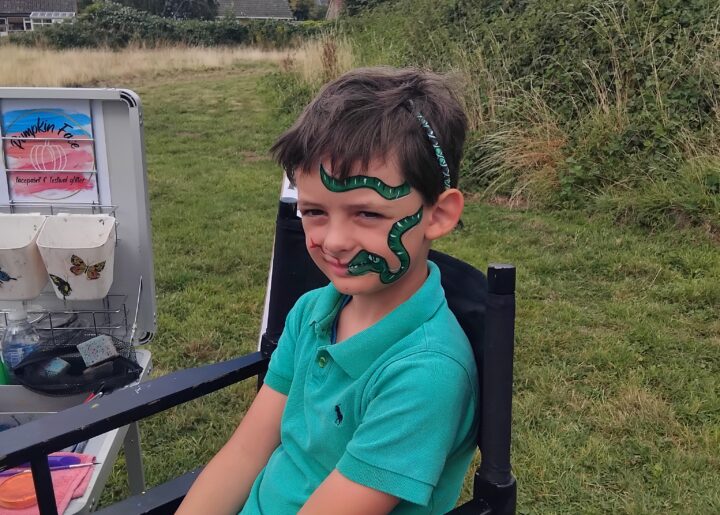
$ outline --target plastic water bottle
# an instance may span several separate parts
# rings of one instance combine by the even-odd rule
[[[35,329],[29,321],[25,309],[18,309],[7,314],[7,323],[2,340],[2,360],[7,369],[10,374],[12,382],[12,370],[27,356],[39,348],[40,338]]]

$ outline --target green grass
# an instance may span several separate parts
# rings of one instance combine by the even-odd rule
[[[720,306],[720,248],[700,229],[649,233],[573,212],[515,211],[470,201],[464,216],[465,227],[436,246],[484,269],[489,262],[512,262],[518,266],[518,305],[513,426],[513,463],[519,483],[520,513],[720,513],[720,504]],[[271,66],[250,65],[230,70],[162,77],[131,85],[143,98],[158,304],[158,333],[151,345],[156,375],[244,354],[256,348],[281,172],[266,156],[267,147],[291,120],[274,112],[258,83]],[[141,429],[147,481],[153,486],[206,462],[229,436],[253,395],[254,383],[233,387],[142,422]],[[102,500],[106,504],[128,495],[121,459]]]
[[[466,228],[438,246],[479,266],[490,261],[508,261],[518,264],[518,307],[515,376],[513,462],[520,486],[521,513],[653,513],[657,512],[716,513],[720,510],[720,496],[714,486],[720,478],[720,379],[720,322],[717,317],[720,305],[720,252],[700,230],[649,235],[568,213],[566,219],[534,212],[516,212],[470,203],[465,216]]]
[[[229,70],[167,76],[130,85],[143,100],[158,309],[158,332],[150,346],[156,375],[226,359],[251,352],[256,348],[272,243],[275,214],[281,174],[267,156],[267,149],[283,124],[268,108],[266,99],[260,96],[255,83],[271,66],[259,64]],[[247,382],[155,417],[141,424],[143,451],[148,484],[157,484],[206,462],[227,438],[254,396],[253,385]],[[121,459],[102,498],[105,504],[127,496],[124,466]]]

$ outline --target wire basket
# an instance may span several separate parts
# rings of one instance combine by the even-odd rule
[[[71,395],[85,392],[106,393],[138,380],[142,369],[138,364],[134,348],[130,343],[110,335],[103,335],[111,340],[117,354],[90,366],[86,364],[77,346],[99,335],[85,327],[76,330],[62,331],[54,334],[54,338],[42,342],[35,351],[29,355],[13,369],[15,381],[36,392],[51,395]]]

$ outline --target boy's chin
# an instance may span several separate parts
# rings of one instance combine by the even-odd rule
[[[374,277],[369,275],[365,276],[349,276],[340,278],[334,277],[330,279],[335,289],[342,294],[352,296],[373,293],[382,289],[384,285],[380,282],[377,276]]]

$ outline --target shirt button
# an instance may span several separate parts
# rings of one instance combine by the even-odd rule
[[[319,367],[324,368],[326,365],[328,361],[327,357],[323,355],[320,355],[317,362],[319,366]]]

